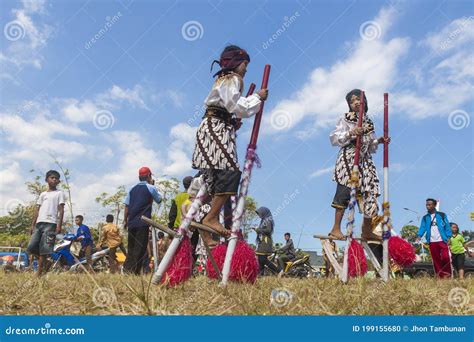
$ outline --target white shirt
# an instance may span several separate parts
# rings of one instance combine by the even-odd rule
[[[430,242],[437,242],[442,241],[442,238],[439,231],[436,220],[435,214],[431,214],[431,227]]]
[[[352,122],[348,121],[343,117],[338,122],[335,129],[330,133],[330,140],[332,145],[342,147],[349,145],[356,136],[351,136],[350,131],[351,130],[357,127],[357,124]],[[377,151],[378,143],[376,137],[375,132],[371,132],[370,134],[362,136],[362,151],[368,150],[368,152],[373,154]]]
[[[231,74],[217,79],[205,101],[204,101],[207,106],[216,106],[224,108],[230,113],[234,114],[239,118],[246,118],[255,115],[260,109],[262,102],[257,94],[254,94],[248,97],[242,97],[241,86],[242,78],[236,74]]]
[[[65,197],[63,192],[59,190],[53,191],[46,191],[40,194],[37,203],[40,207],[38,215],[37,222],[45,222],[57,224],[58,218],[58,209],[60,204],[65,204]]]

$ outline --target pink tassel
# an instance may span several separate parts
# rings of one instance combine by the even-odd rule
[[[192,247],[189,238],[185,235],[180,244],[173,260],[171,264],[165,274],[161,282],[171,287],[178,285],[187,280],[191,277],[192,273],[192,266],[193,262],[192,251]]]
[[[256,255],[254,250],[243,240],[239,240],[236,245],[231,264],[231,268],[229,278],[230,280],[238,282],[242,282],[255,283],[259,271],[259,267]]]
[[[366,274],[368,270],[367,263],[363,248],[361,244],[354,239],[353,238],[349,247],[348,256],[348,273],[349,277],[355,277],[362,276]]]
[[[388,241],[389,255],[397,265],[404,267],[409,267],[414,263],[416,258],[415,251],[414,247],[408,242],[400,237],[396,236],[392,236]]]

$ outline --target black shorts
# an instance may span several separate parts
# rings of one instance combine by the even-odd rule
[[[464,268],[465,258],[465,254],[463,253],[461,254],[452,254],[452,264],[455,270],[463,270]]]
[[[207,169],[202,171],[206,182],[208,186],[208,192],[212,195],[233,195],[237,194],[241,176],[241,171],[239,170],[232,171],[232,170]]]
[[[337,187],[335,195],[332,202],[331,206],[337,209],[346,209],[348,206],[350,200],[351,194],[350,196],[351,189],[348,187],[337,183]]]

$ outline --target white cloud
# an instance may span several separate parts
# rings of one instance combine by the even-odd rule
[[[320,169],[319,169],[310,174],[309,178],[314,178],[319,177],[326,174],[330,173],[334,170],[334,166],[329,167]]]
[[[195,142],[195,138],[197,127],[192,127],[184,123],[180,123],[172,127],[170,131],[171,144],[168,149],[168,164],[164,170],[165,174],[174,175],[181,175],[187,172],[191,172],[191,157]]]
[[[319,67],[312,71],[309,77],[300,89],[287,98],[279,101],[266,118],[265,128],[267,132],[274,133],[290,130],[305,120],[311,121],[310,126],[296,133],[300,138],[307,138],[322,128],[334,122],[343,112],[347,111],[347,105],[344,100],[347,92],[354,88],[364,89],[369,99],[369,108],[380,108],[383,100],[381,94],[393,84],[397,75],[397,64],[407,51],[410,44],[409,39],[395,38],[388,41],[383,40],[384,35],[395,19],[395,9],[382,9],[374,20],[378,27],[379,38],[372,40],[365,40],[361,37],[356,43],[352,44],[352,49],[346,58],[338,61],[328,68]]]
[[[28,195],[25,187],[21,186],[25,181],[22,176],[20,163],[2,157],[0,164],[0,215],[5,215],[12,209],[12,205],[14,206],[19,203],[25,203],[32,199]]]
[[[91,99],[79,100],[74,98],[64,99],[55,99],[54,101],[56,105],[60,107],[60,110],[68,120],[74,123],[83,123],[88,122],[92,123],[97,113],[105,109],[113,111],[111,114],[115,116],[115,112],[121,109],[126,103],[134,108],[138,107],[142,109],[149,110],[145,102],[145,92],[142,86],[137,84],[131,89],[124,89],[119,86],[115,85]]]
[[[181,93],[173,90],[166,90],[168,91],[164,91],[156,93],[151,96],[151,100],[152,100],[154,104],[162,106],[169,104],[170,104],[177,108],[182,108],[185,98],[184,94]]]
[[[111,106],[111,104],[113,108],[113,103],[121,103],[125,102],[129,104],[140,108],[149,110],[143,98],[144,96],[144,89],[140,84],[136,84],[133,89],[124,89],[117,85],[113,85],[108,91],[97,96],[97,102],[106,106]]]
[[[456,19],[436,33],[430,33],[427,38],[421,41],[420,46],[429,46],[431,51],[425,52],[427,55],[423,63],[415,65],[412,72],[417,75],[416,82],[412,87],[405,86],[409,89],[396,92],[392,95],[396,98],[394,105],[395,111],[404,111],[413,119],[423,119],[435,116],[447,116],[455,110],[461,110],[471,102],[474,74],[474,66],[472,62],[472,56],[474,52],[474,17]]]
[[[425,39],[420,42],[420,45],[427,46],[433,51],[441,53],[460,47],[474,39],[474,16],[464,17],[454,20],[438,32],[430,33]]]
[[[16,8],[11,10],[12,14],[11,21],[5,24],[4,32],[8,42],[0,57],[0,61],[2,68],[7,68],[13,65],[19,68],[26,66],[33,66],[34,68],[41,69],[43,60],[40,50],[47,44],[53,33],[53,28],[43,22],[46,12],[47,14],[45,1],[22,1],[22,8]],[[8,79],[8,76],[3,78]]]
[[[83,155],[87,152],[86,146],[79,142],[58,138],[58,135],[79,137],[87,134],[78,128],[69,126],[38,114],[32,121],[28,121],[17,115],[1,114],[2,118],[0,125],[1,130],[4,132],[5,140],[11,144],[12,148],[7,152],[5,150],[7,156],[13,156],[17,159],[24,159],[42,165],[49,162],[48,154],[51,153],[66,161],[71,160]]]
[[[77,123],[88,122],[92,122],[94,115],[98,112],[99,108],[90,100],[86,100],[81,102],[76,99],[67,99],[65,100],[61,100],[62,104],[63,104],[62,111],[66,118],[72,122]]]

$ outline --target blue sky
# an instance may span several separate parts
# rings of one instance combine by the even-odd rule
[[[283,232],[290,231],[301,248],[314,249],[320,247],[311,235],[330,231],[334,213],[330,205],[335,189],[331,174],[338,150],[330,145],[328,136],[336,121],[347,108],[343,96],[354,87],[365,89],[378,134],[382,133],[382,105],[384,92],[389,92],[391,143],[390,198],[395,229],[418,217],[402,208],[407,207],[424,214],[424,199],[431,197],[441,199],[441,209],[464,229],[473,229],[468,215],[473,209],[473,71],[474,7],[467,1],[201,1],[123,1],[2,1],[0,15],[3,31],[0,56],[1,102],[1,160],[0,179],[1,207],[3,212],[14,204],[31,200],[23,187],[31,169],[44,170],[54,167],[49,153],[55,154],[71,171],[75,211],[94,221],[103,215],[93,199],[103,191],[111,192],[120,184],[133,185],[138,167],[148,164],[157,175],[181,177],[192,173],[190,159],[194,142],[194,133],[202,114],[202,104],[212,84],[210,65],[227,43],[237,44],[248,50],[251,60],[245,82],[260,85],[264,64],[271,64],[270,95],[266,104],[258,151],[262,164],[262,169],[254,169],[250,193],[258,202],[276,212],[276,241],[283,241]],[[239,156],[242,164],[253,120],[247,120],[239,133]],[[382,154],[380,150],[374,157],[382,179]]]

